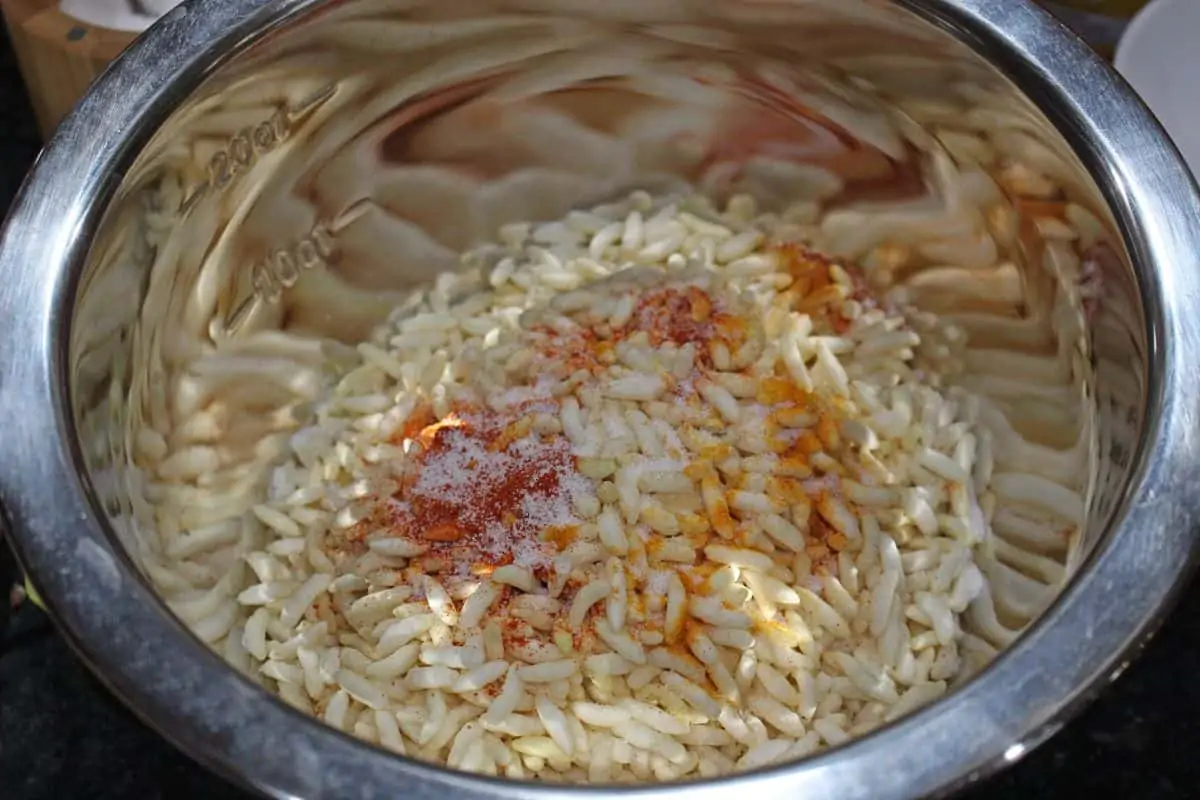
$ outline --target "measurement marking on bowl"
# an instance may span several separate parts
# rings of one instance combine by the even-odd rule
[[[238,304],[226,318],[221,329],[212,331],[214,338],[226,338],[235,334],[262,302],[277,302],[284,290],[291,288],[305,272],[327,266],[338,250],[334,236],[367,212],[372,205],[370,200],[361,200],[348,208],[333,221],[318,223],[304,236],[286,246],[272,250],[267,257],[253,265],[250,271],[252,292]]]
[[[266,120],[242,130],[230,138],[222,149],[212,156],[207,167],[208,178],[193,188],[181,205],[179,214],[185,214],[213,190],[219,191],[225,189],[237,176],[246,171],[262,156],[270,152],[289,137],[307,117],[335,93],[337,84],[329,84],[294,104],[282,106]]]
[[[336,90],[336,84],[332,83],[317,90],[302,100],[298,102],[293,110],[294,115],[305,114],[322,104],[327,100],[332,97]]]

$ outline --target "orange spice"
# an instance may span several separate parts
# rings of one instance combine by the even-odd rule
[[[556,525],[548,528],[542,534],[542,540],[554,545],[558,551],[564,550],[578,538],[579,532],[579,525]]]
[[[792,380],[785,378],[771,376],[762,379],[759,383],[756,398],[757,402],[766,405],[788,404],[798,410],[807,406],[811,403],[810,393],[801,388]]]
[[[837,574],[837,553],[850,547],[846,536],[836,529],[814,509],[810,514],[806,552],[812,562],[814,574]]]
[[[407,439],[416,440],[419,434],[437,422],[432,406],[428,403],[422,403],[410,414],[393,439],[397,442]]]
[[[829,414],[821,414],[818,420],[816,431],[818,438],[825,447],[831,449],[836,449],[840,443],[840,435],[837,421]]]
[[[800,502],[807,499],[808,493],[802,481],[795,478],[780,476],[773,476],[768,478],[768,493],[773,496],[789,504]]]
[[[735,349],[740,337],[736,332],[745,325],[735,317],[724,312],[717,301],[699,287],[654,289],[641,295],[628,322],[616,329],[610,328],[606,321],[564,334],[546,326],[536,326],[531,329],[534,346],[549,363],[560,364],[567,375],[581,371],[596,374],[616,361],[616,344],[643,333],[655,347],[670,343],[680,347],[690,343],[696,346],[698,363],[708,363],[710,359],[708,343],[727,335],[731,349]]]
[[[865,281],[857,269],[844,264],[837,264],[828,257],[796,243],[784,243],[773,248],[781,268],[792,276],[794,281],[788,292],[794,299],[793,308],[797,311],[821,318],[839,334],[845,333],[850,327],[850,320],[843,315],[841,306],[844,300],[868,301],[871,297]],[[848,275],[853,286],[847,297],[834,281],[832,271],[835,265]]]
[[[809,456],[822,451],[823,447],[818,437],[811,431],[804,431],[797,440],[794,449],[800,455],[805,456]]]
[[[786,456],[779,459],[776,466],[776,472],[778,475],[795,478],[805,478],[809,477],[813,474],[813,470],[805,458],[798,456]]]
[[[801,244],[789,242],[777,245],[773,249],[781,269],[792,275],[795,280],[793,287],[807,295],[831,284],[830,268],[834,263],[826,256],[809,249]]]

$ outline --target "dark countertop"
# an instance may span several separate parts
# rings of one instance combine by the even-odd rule
[[[7,638],[0,643],[0,796],[8,800],[35,800],[86,797],[91,800],[219,798],[241,798],[242,794],[172,749],[111,698],[76,660],[39,611],[26,602],[19,611]],[[1200,656],[1200,584],[1189,589],[1179,607],[1134,666],[1077,719],[1014,768],[963,795],[970,800],[1058,798],[1074,791],[1078,796],[1178,800],[1200,796]],[[6,208],[39,147],[36,129],[5,37],[0,37],[0,213]]]

